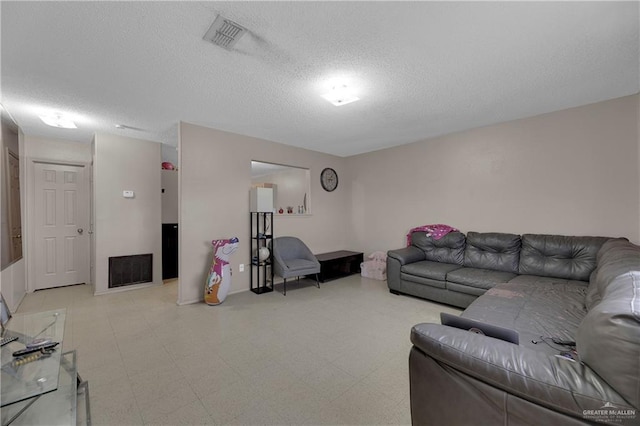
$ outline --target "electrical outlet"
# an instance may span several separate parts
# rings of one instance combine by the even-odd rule
[[[239,272],[244,272],[244,269],[245,265],[243,264],[239,264]]]

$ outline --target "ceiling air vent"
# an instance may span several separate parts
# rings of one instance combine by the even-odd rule
[[[204,37],[204,39],[224,48],[230,50],[247,30],[243,27],[236,23],[219,15],[218,15]]]

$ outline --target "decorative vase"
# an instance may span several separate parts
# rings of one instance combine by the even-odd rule
[[[270,254],[270,250],[266,247],[261,247],[258,251],[258,260],[261,262],[263,262],[269,258]]]

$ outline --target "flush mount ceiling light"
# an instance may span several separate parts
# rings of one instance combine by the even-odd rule
[[[53,127],[69,129],[73,129],[77,128],[74,122],[69,118],[57,113],[42,115],[38,117],[46,124]]]
[[[220,15],[218,15],[207,32],[204,36],[203,39],[231,51],[232,48],[247,30],[238,24]]]
[[[340,106],[348,104],[359,100],[360,98],[355,95],[352,90],[345,85],[335,85],[331,91],[321,96],[336,106]]]

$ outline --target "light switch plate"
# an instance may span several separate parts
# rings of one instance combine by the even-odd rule
[[[123,197],[126,198],[134,198],[135,194],[134,191],[128,190],[124,190],[123,193]]]

